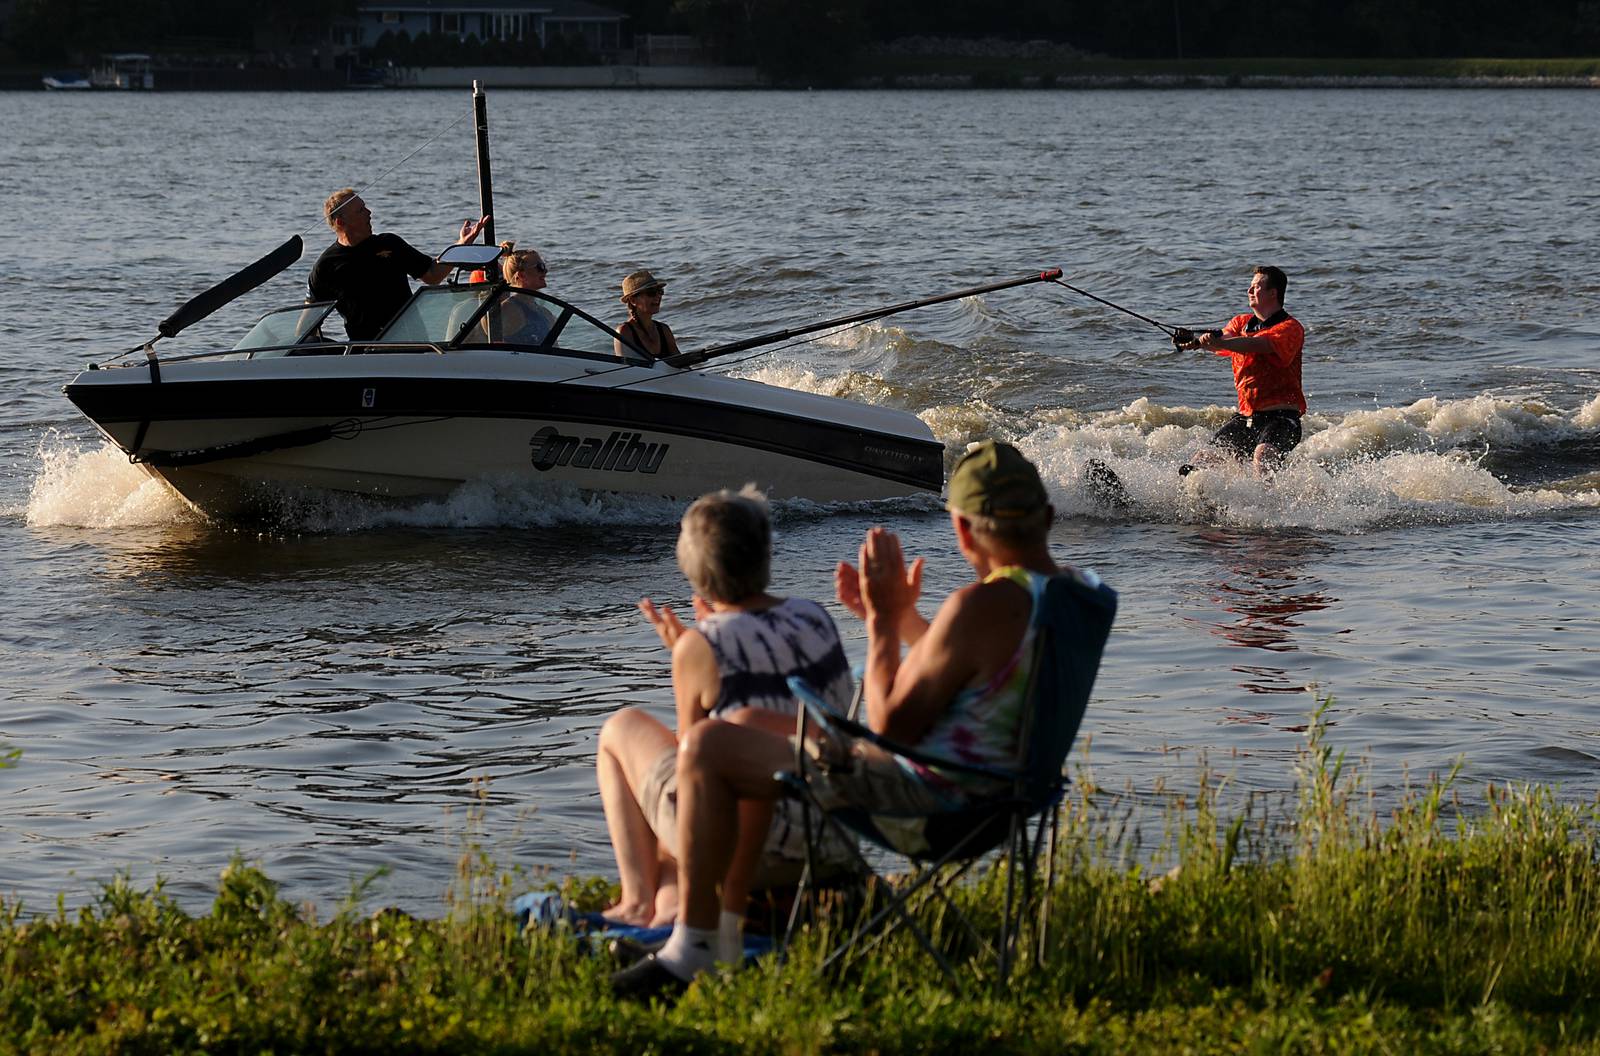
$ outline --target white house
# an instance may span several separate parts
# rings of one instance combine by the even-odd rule
[[[621,45],[623,14],[584,0],[374,0],[357,6],[357,46],[370,47],[386,32],[403,32],[414,39],[421,34],[452,35],[464,41],[470,36],[480,41],[524,41],[536,38],[542,46],[555,39],[579,37],[593,53],[615,52]]]

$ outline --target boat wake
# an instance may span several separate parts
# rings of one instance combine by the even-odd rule
[[[1092,414],[1064,411],[1022,433],[1018,445],[1039,462],[1061,513],[1095,517],[1269,528],[1304,528],[1357,533],[1391,527],[1533,517],[1600,506],[1600,397],[1575,411],[1564,411],[1535,400],[1482,396],[1456,401],[1427,398],[1408,406],[1334,415],[1307,415],[1304,440],[1273,480],[1264,482],[1242,467],[1205,468],[1180,478],[1175,469],[1232,413],[1228,408],[1165,407],[1143,399],[1117,411]],[[1102,460],[1121,479],[1128,501],[1126,508],[1110,507],[1094,490],[1085,466],[1092,458]]]
[[[1165,406],[1146,399],[1103,413],[1056,408],[1023,419],[978,402],[928,407],[921,415],[954,458],[970,441],[994,434],[1014,439],[1038,463],[1061,514],[1107,519],[1357,532],[1416,525],[1519,519],[1600,507],[1600,396],[1571,412],[1531,399],[1482,396],[1453,401],[1427,397],[1410,405],[1306,417],[1304,441],[1270,483],[1232,467],[1204,469],[1180,478],[1175,470],[1231,414],[1230,408]],[[425,528],[674,525],[684,504],[673,498],[582,491],[572,487],[489,478],[469,482],[444,498],[401,507],[353,495],[319,492],[284,494],[271,503],[271,527],[278,531],[325,533],[402,527]],[[89,447],[66,435],[52,434],[42,442],[25,516],[30,525],[108,528],[199,524],[202,519],[165,484],[152,478],[109,444]],[[854,371],[832,374],[770,364],[753,372],[757,380],[870,402],[913,404],[906,393],[870,374]],[[791,499],[774,505],[777,519],[805,520],[858,513],[882,517],[925,513],[941,505],[933,496],[863,503],[817,503]],[[1089,488],[1085,465],[1099,458],[1119,476],[1130,502],[1126,509],[1111,509]]]

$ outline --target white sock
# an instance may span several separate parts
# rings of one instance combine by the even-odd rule
[[[657,961],[681,979],[692,980],[696,975],[713,967],[716,962],[719,932],[712,929],[698,929],[689,927],[680,920],[675,926],[666,944],[656,955]]]
[[[742,914],[723,910],[719,918],[717,959],[719,963],[736,965],[742,962],[744,954],[743,935],[745,919]]]

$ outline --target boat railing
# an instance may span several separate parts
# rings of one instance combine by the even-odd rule
[[[657,361],[596,318],[558,298],[493,282],[421,288],[376,339],[356,340],[325,333],[337,305],[334,301],[299,303],[267,311],[231,348],[158,356],[146,348],[147,358],[164,364],[209,360],[249,360],[291,357],[390,354],[446,354],[469,351],[545,354],[621,367],[655,368]],[[106,363],[99,367],[135,365]]]

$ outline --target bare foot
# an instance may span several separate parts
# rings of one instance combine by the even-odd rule
[[[648,926],[652,916],[653,906],[648,903],[625,903],[620,901],[602,911],[602,916],[611,921],[642,927]]]

